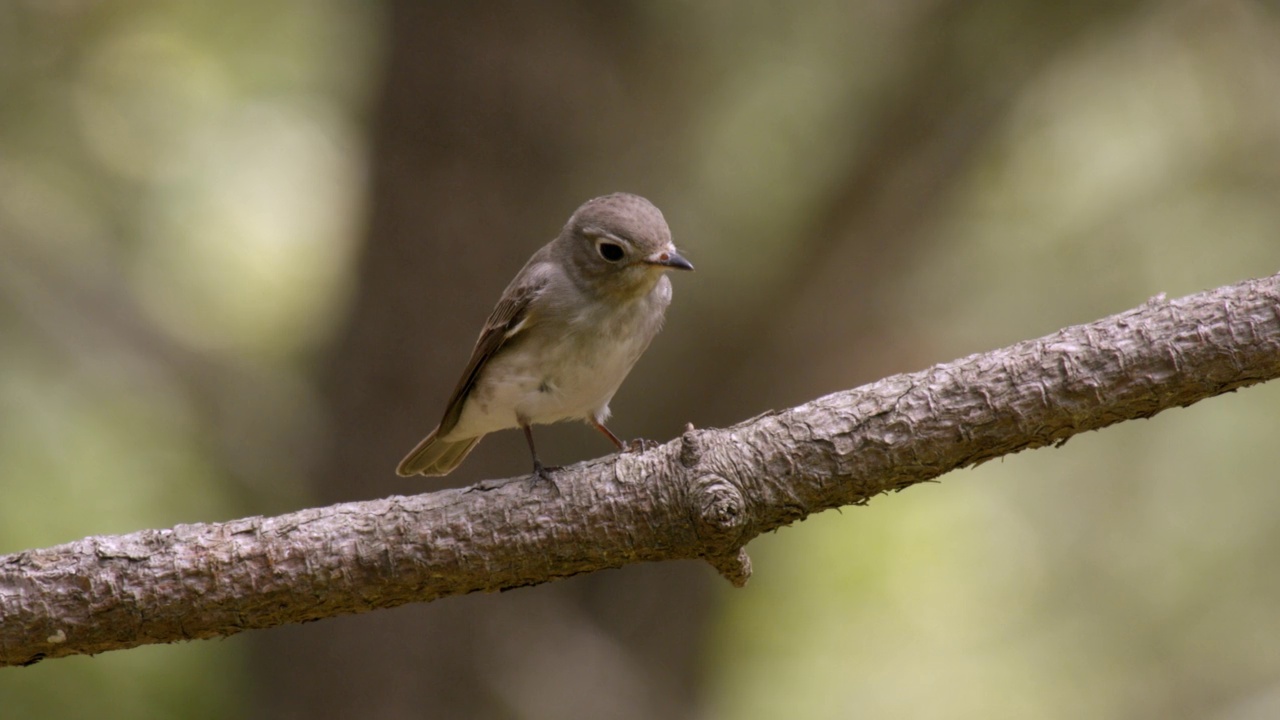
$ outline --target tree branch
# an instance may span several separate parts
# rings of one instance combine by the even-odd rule
[[[1279,274],[1171,301],[1156,297],[1137,309],[1037,339],[839,392],[788,410],[771,412],[723,430],[687,430],[680,439],[641,454],[616,455],[576,465],[556,474],[554,488],[527,477],[483,482],[469,488],[310,509],[285,515],[99,537],[0,557],[0,665],[28,664],[42,659],[234,633],[478,591],[502,590],[641,561],[703,557],[736,585],[745,584],[751,569],[743,546],[754,537],[823,510],[855,503],[1009,453],[1064,442],[1075,434],[1191,403],[1280,375],[1280,278]]]

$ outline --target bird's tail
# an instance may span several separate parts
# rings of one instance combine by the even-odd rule
[[[454,441],[448,441],[438,438],[439,427],[417,445],[400,463],[396,471],[398,475],[406,477],[419,474],[429,476],[442,476],[448,474],[460,464],[480,440],[480,437],[471,438]]]

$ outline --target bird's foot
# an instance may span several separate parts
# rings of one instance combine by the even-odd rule
[[[621,452],[628,453],[644,452],[650,449],[656,448],[660,444],[656,441],[650,440],[643,438],[637,438],[631,440],[626,443]]]
[[[550,487],[558,495],[559,489],[552,476],[552,474],[561,470],[563,466],[550,466],[544,465],[540,462],[535,460],[533,468],[533,476],[536,484],[544,484]]]

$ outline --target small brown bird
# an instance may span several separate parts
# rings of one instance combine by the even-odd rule
[[[445,475],[458,466],[486,433],[520,426],[529,445],[535,474],[545,478],[547,470],[538,459],[530,426],[582,419],[596,428],[622,451],[627,446],[603,424],[610,415],[609,402],[661,326],[672,292],[666,269],[692,270],[694,266],[677,252],[662,213],[646,199],[632,194],[616,193],[587,201],[575,211],[558,236],[535,253],[511,282],[484,325],[470,359],[450,399],[440,424],[399,463],[398,475]]]

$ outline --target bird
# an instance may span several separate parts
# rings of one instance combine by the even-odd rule
[[[523,432],[532,458],[534,475],[547,480],[554,469],[539,461],[531,426],[581,419],[607,437],[619,451],[644,447],[644,441],[625,443],[606,427],[611,399],[662,325],[673,292],[667,270],[693,270],[693,265],[677,251],[664,215],[652,202],[636,194],[614,193],[590,199],[575,210],[556,238],[535,252],[508,285],[484,325],[438,425],[405,456],[395,471],[401,476],[443,476],[457,468],[486,434],[519,427]]]

